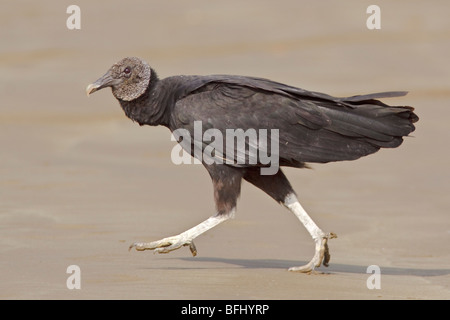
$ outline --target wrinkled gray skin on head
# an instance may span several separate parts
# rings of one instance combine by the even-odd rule
[[[136,57],[126,57],[115,64],[110,68],[106,74],[92,84],[88,86],[86,90],[88,95],[96,91],[106,87],[111,87],[113,95],[118,99],[126,101],[131,101],[141,96],[147,89],[150,81],[151,73],[151,67],[143,60]]]
[[[127,101],[130,101],[135,99],[142,95],[146,90],[149,84],[151,73],[150,66],[144,61],[135,57],[127,57],[112,66],[111,71],[113,78],[123,78],[123,82],[118,85],[112,87],[113,94],[116,98]],[[124,72],[126,67],[131,68],[131,72],[128,76]]]

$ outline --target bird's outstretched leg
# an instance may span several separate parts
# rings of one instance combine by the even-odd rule
[[[220,223],[227,220],[233,216],[234,211],[227,214],[219,214],[212,216],[206,220],[194,227],[178,235],[164,238],[160,240],[147,243],[140,242],[136,242],[131,245],[129,249],[130,251],[134,247],[137,251],[152,250],[156,253],[168,253],[184,246],[189,246],[191,252],[193,256],[196,256],[197,252],[196,248],[193,242],[193,238],[194,239],[203,233],[212,228],[216,226]]]
[[[217,213],[194,227],[178,235],[147,243],[137,242],[132,244],[129,249],[134,248],[139,251],[148,250],[154,250],[155,253],[167,253],[188,245],[194,257],[197,253],[193,240],[200,235],[221,223],[233,217],[234,217],[237,200],[241,190],[242,172],[235,168],[222,165],[213,164],[211,165],[205,165],[212,179],[214,190],[214,197]]]
[[[305,273],[313,271],[315,267],[319,267],[323,263],[324,266],[328,266],[328,263],[330,259],[328,244],[328,240],[337,237],[336,234],[332,233],[325,234],[314,222],[306,212],[301,205],[298,200],[294,193],[287,195],[284,201],[284,205],[292,212],[296,215],[296,217],[300,220],[312,237],[315,242],[315,253],[313,257],[310,262],[302,266],[296,267],[291,267],[288,271],[303,272]]]
[[[328,266],[330,258],[328,247],[328,240],[336,237],[334,233],[326,234],[315,224],[300,204],[289,182],[281,169],[274,175],[261,175],[258,170],[248,170],[243,178],[265,192],[278,202],[281,203],[296,215],[309,232],[315,242],[315,253],[311,261],[307,264],[303,266],[290,268],[289,271],[303,272],[307,273],[313,271],[315,267],[319,267],[323,263],[324,266]]]

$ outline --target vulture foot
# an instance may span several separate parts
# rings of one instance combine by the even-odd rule
[[[197,252],[196,248],[192,240],[186,239],[178,235],[179,236],[168,237],[160,240],[147,243],[137,242],[133,243],[129,248],[130,251],[134,247],[137,251],[152,250],[156,253],[168,253],[184,246],[188,246],[193,256],[196,256]]]
[[[323,262],[323,265],[327,268],[330,258],[328,243],[327,243],[329,239],[337,238],[337,235],[333,233],[329,233],[316,241],[316,250],[314,256],[310,262],[302,266],[289,268],[289,271],[307,273],[312,272],[315,268],[320,266]]]

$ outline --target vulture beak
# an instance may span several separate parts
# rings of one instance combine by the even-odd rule
[[[110,73],[109,70],[107,73],[93,83],[92,83],[87,86],[86,91],[87,96],[88,96],[96,91],[106,87],[109,87],[117,84],[118,80],[113,78]]]

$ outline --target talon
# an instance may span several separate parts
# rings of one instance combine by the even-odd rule
[[[328,245],[329,244],[325,243],[325,248],[324,252],[323,265],[326,267],[330,266],[329,265],[330,257]]]
[[[180,248],[183,246],[189,246],[191,252],[194,257],[198,253],[195,246],[191,240],[187,240],[182,237],[176,236],[174,237],[170,237],[148,243],[136,242],[129,246],[130,251],[133,247],[138,251],[153,250],[154,254],[158,253],[160,254],[164,253],[168,253],[172,251]]]
[[[326,236],[327,240],[325,241],[324,248],[324,253],[323,264],[326,268],[327,267],[329,266],[330,256],[328,244],[328,240],[331,239],[337,238],[337,235],[334,233],[331,232]]]
[[[310,262],[302,266],[289,268],[289,271],[306,273],[310,273],[314,271],[315,267],[319,267],[323,263],[324,266],[327,267],[329,266],[330,256],[328,244],[329,239],[337,238],[337,235],[331,232],[323,237],[320,242],[320,246],[317,246],[316,242],[316,251],[313,257]]]
[[[335,233],[331,232],[327,234],[327,238],[329,239],[333,239],[338,237],[337,236]]]
[[[141,243],[136,242],[132,244],[129,247],[128,251],[131,251],[132,248],[134,248],[138,251],[143,251],[145,250],[144,245],[145,244]]]
[[[195,245],[193,241],[191,241],[190,245],[189,243],[189,248],[192,254],[193,257],[194,255],[194,258],[197,254],[197,250]]]
[[[313,271],[314,270],[314,266],[311,260],[308,264],[302,266],[296,267],[292,267],[288,269],[288,270],[292,272],[309,273]]]

